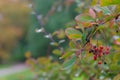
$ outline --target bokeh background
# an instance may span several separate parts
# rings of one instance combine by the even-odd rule
[[[74,25],[74,18],[77,12],[76,8],[76,4],[74,0],[36,0],[32,1],[28,0],[1,0],[0,3],[0,76],[1,80],[33,80],[33,77],[34,79],[36,75],[32,72],[31,72],[29,68],[25,63],[26,59],[25,55],[29,56],[31,55],[34,59],[40,57],[46,56],[50,56],[51,55],[54,59],[58,59],[58,56],[54,56],[56,55],[52,54],[52,50],[56,47],[52,47],[50,44],[50,40],[44,37],[46,36],[42,33],[36,33],[36,29],[38,29],[41,27],[40,26],[36,18],[33,14],[33,11],[31,7],[33,4],[34,9],[45,18],[45,28],[47,32],[52,34],[52,33],[56,35],[56,33],[61,33],[61,35],[57,35],[59,36],[55,37],[54,36],[55,40],[59,40],[63,38],[65,38],[63,29],[70,25]],[[58,30],[61,30],[58,32],[54,32]],[[46,60],[47,59],[42,59],[42,61]],[[39,79],[42,80],[46,80],[44,79]]]
[[[45,56],[50,45],[49,44],[50,39],[46,39],[42,33],[36,33],[35,30],[40,28],[40,26],[38,23],[38,22],[32,13],[32,9],[30,8],[31,4],[30,1],[20,0],[6,0],[0,2],[0,29],[1,27],[0,36],[0,62],[4,64],[4,63],[18,61],[23,61],[25,60],[24,53],[28,52],[29,50],[34,57],[41,56]],[[48,19],[45,25],[45,29],[50,33],[54,32],[56,30],[63,29],[67,26],[65,25],[70,22],[74,17],[76,13],[74,9],[75,9],[75,3],[71,3],[73,4],[69,6],[69,8],[65,7],[68,5],[65,5],[61,0],[62,3],[58,5],[56,11],[49,13],[51,14],[47,17]],[[34,7],[37,11],[39,13],[43,16],[46,16],[51,9],[51,7],[59,3],[61,1],[52,0],[35,0],[33,1],[35,5]]]

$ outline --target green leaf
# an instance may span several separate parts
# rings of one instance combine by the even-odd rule
[[[66,70],[72,67],[74,64],[76,60],[76,56],[75,54],[72,58],[65,62],[64,62],[63,66],[63,70]]]
[[[90,16],[86,14],[87,15],[82,14],[80,15],[79,15],[76,17],[78,21],[82,21],[83,22],[88,21],[86,22],[90,21],[94,21],[94,19]]]
[[[52,51],[53,53],[53,54],[57,55],[61,55],[61,51],[58,49],[56,49]]]
[[[69,39],[81,39],[81,35],[80,31],[77,30],[73,28],[67,28],[65,31],[65,33]]]
[[[119,70],[120,69],[120,65],[119,67],[118,65],[114,63],[110,65],[110,70],[115,71],[115,72]]]
[[[76,46],[71,39],[69,43],[70,48],[75,48]]]
[[[86,35],[85,31],[82,35],[82,42],[85,43],[86,41]]]
[[[97,28],[97,31],[105,28],[105,26],[101,25]]]
[[[120,13],[120,5],[117,5],[115,9],[114,13]]]
[[[114,63],[117,63],[120,59],[120,53],[115,53],[113,57],[113,59]]]
[[[59,58],[62,59],[63,59],[68,57],[72,55],[74,53],[71,51],[67,51],[67,53],[66,51],[64,55]]]
[[[88,14],[81,14],[77,16],[76,15],[75,19],[78,25],[82,24],[83,27],[90,27],[94,24],[97,24],[95,23],[95,19],[94,19]]]
[[[84,76],[83,75],[78,77],[73,77],[73,80],[84,80]]]
[[[100,5],[103,6],[115,5],[120,4],[120,0],[100,0]]]
[[[109,7],[104,7],[96,6],[96,8],[103,12],[105,15],[110,14],[111,14],[111,11],[107,8]]]

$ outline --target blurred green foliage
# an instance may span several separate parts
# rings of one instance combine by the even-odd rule
[[[32,13],[32,9],[30,8],[31,2],[27,1],[28,0],[24,1],[17,0],[19,1],[9,0],[5,0],[7,1],[2,1],[0,4],[0,9],[1,13],[0,14],[1,18],[0,25],[0,38],[1,36],[0,43],[0,58],[1,62],[19,61],[23,61],[25,60],[24,53],[27,51],[31,51],[34,57],[43,56],[48,55],[46,54],[52,53],[52,47],[50,46],[49,39],[46,39],[42,33],[36,33],[35,30],[40,28],[38,22],[35,17]],[[45,29],[50,33],[54,32],[56,30],[63,28],[65,28],[65,24],[72,20],[74,17],[76,13],[74,10],[76,6],[74,2],[68,9],[66,6],[64,2],[65,1],[57,0],[34,0],[34,7],[36,11],[44,17],[46,16],[45,22]],[[56,9],[55,11],[51,12],[50,11],[54,5],[56,6],[57,3],[59,6],[53,8],[57,8]],[[10,3],[12,4],[9,4]]]
[[[57,0],[34,0],[33,3],[35,5],[33,5],[35,9],[38,13],[44,17],[48,18],[47,19],[46,23],[45,24],[45,28],[47,32],[52,34],[52,32],[54,32],[56,30],[63,28],[65,28],[65,24],[66,24],[72,20],[70,19],[73,19],[76,13],[74,10],[75,8],[75,3],[72,4],[69,8],[69,9],[66,8],[64,2],[65,1]],[[41,33],[36,33],[35,30],[40,28],[40,27],[37,20],[36,21],[36,17],[33,15],[30,17],[32,18],[32,22],[30,23],[32,23],[28,30],[27,38],[28,44],[28,50],[30,50],[33,55],[33,56],[37,57],[38,55],[41,56],[39,55],[43,56],[45,55],[50,53],[51,55],[51,52],[48,53],[48,52],[50,48],[50,52],[51,51],[50,40],[45,38],[43,34]],[[50,9],[55,8],[55,11],[53,11]],[[58,4],[57,6],[55,5]]]

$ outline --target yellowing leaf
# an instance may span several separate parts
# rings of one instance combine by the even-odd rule
[[[86,22],[93,21],[95,20],[90,16],[87,14],[81,14],[77,16],[76,15],[76,19],[75,17],[76,21],[78,21],[83,22],[88,21]]]
[[[120,74],[116,75],[113,79],[114,80],[120,80]]]
[[[117,5],[115,10],[114,13],[119,13],[120,11],[120,4],[118,5]]]
[[[115,55],[113,56],[113,60],[116,64],[120,59],[119,60],[120,57],[120,53],[115,53]]]
[[[75,48],[77,46],[72,42],[74,41],[70,41],[69,44],[70,48]]]
[[[120,4],[120,0],[100,0],[100,5],[103,6],[115,5]]]
[[[74,53],[70,51],[67,51],[67,53],[66,51],[64,55],[59,58],[62,59],[63,59],[68,57],[72,55]]]
[[[97,4],[97,0],[92,0],[92,5],[96,5]]]
[[[55,55],[61,55],[61,51],[58,49],[56,49],[52,51]]]
[[[65,33],[69,39],[81,39],[81,35],[80,31],[77,30],[73,28],[67,28],[65,31]]]
[[[80,25],[80,24],[84,27],[90,27],[94,24],[96,24],[94,18],[93,18],[89,15],[87,14],[81,14],[77,16],[76,15],[75,19],[78,25]],[[91,11],[90,15],[91,13],[92,13]],[[95,18],[95,15],[94,16]]]

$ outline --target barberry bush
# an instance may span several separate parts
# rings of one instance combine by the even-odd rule
[[[51,41],[50,45],[56,46],[56,49],[53,50],[53,54],[59,56],[60,63],[52,63],[48,66],[49,63],[53,61],[54,62],[56,61],[54,59],[49,62],[44,63],[44,64],[43,68],[48,67],[44,70],[46,70],[49,72],[53,71],[56,69],[57,74],[56,72],[57,77],[52,78],[48,78],[48,80],[54,80],[58,79],[59,80],[64,80],[60,78],[62,72],[65,80],[69,79],[72,80],[119,80],[120,78],[120,51],[120,0],[64,0],[67,1],[67,6],[71,1],[75,2],[79,6],[75,9],[79,14],[75,17],[75,21],[73,21],[67,24],[67,26],[65,30],[61,30],[55,31],[52,35],[47,33],[42,24],[41,17],[35,12],[34,14],[40,23],[41,29],[37,30],[37,32],[41,32],[45,33],[46,37],[50,39]],[[40,67],[43,66],[41,64],[43,63],[39,63],[39,60],[46,61],[48,60],[46,58],[45,60],[39,59],[36,60],[32,59],[29,55],[27,63],[28,65],[30,59],[34,64],[30,64],[33,65],[33,66],[38,65],[34,68],[35,70],[37,67],[43,69]],[[68,41],[68,45],[67,45],[63,48],[61,44],[66,41]],[[57,36],[59,39],[59,41],[54,41],[54,36]],[[60,66],[58,67],[54,67],[54,65]],[[54,72],[52,75],[55,76]],[[61,37],[61,35],[63,36],[65,37]],[[42,73],[37,73],[40,74]],[[41,76],[36,76],[39,77]]]

